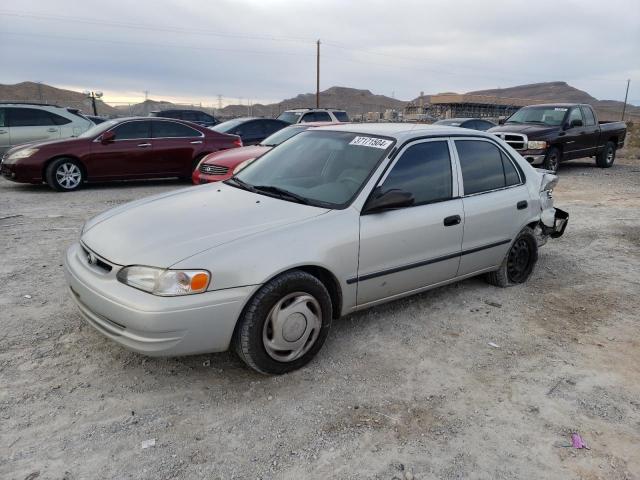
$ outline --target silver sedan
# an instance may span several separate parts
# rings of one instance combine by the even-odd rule
[[[80,241],[69,248],[65,260],[65,271],[71,294],[87,321],[101,333],[128,348],[143,354],[169,356],[223,351],[232,347],[250,367],[267,374],[282,374],[307,364],[324,344],[333,319],[375,305],[481,274],[492,284],[503,287],[526,282],[536,264],[539,246],[564,232],[569,214],[553,207],[551,193],[558,177],[531,167],[517,152],[493,135],[456,128],[402,124],[344,125],[313,128],[281,144],[226,182],[198,186],[136,201],[102,213],[85,224]]]

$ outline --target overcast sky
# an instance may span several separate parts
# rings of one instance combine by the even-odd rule
[[[216,103],[217,94],[230,101],[274,101],[315,90],[315,39],[321,39],[321,89],[336,85],[366,89],[405,100],[414,98],[421,92],[465,91],[547,81],[563,80],[601,99],[623,100],[626,78],[631,78],[630,100],[640,105],[640,0],[465,1],[245,0],[109,0],[24,0],[0,6],[0,84],[29,80],[76,89],[103,89],[107,101],[139,101],[148,89],[150,98]]]

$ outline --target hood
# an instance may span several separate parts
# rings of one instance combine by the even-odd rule
[[[162,267],[169,267],[181,260],[201,252],[265,230],[297,222],[326,213],[326,209],[290,202],[249,192],[218,182],[181,190],[124,205],[108,211],[87,222],[81,240],[87,247],[111,262],[121,265],[135,264]]]
[[[556,132],[560,129],[560,126],[552,126],[533,124],[502,124],[504,125],[499,125],[488,130],[489,133],[508,132],[526,134],[529,139],[534,139],[551,133]]]
[[[208,155],[204,158],[203,163],[208,164],[213,164],[230,167],[234,167],[246,160],[259,157],[271,149],[273,147],[269,147],[256,145],[225,150],[212,153]]]

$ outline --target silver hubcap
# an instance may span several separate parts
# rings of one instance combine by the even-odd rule
[[[59,166],[56,171],[56,179],[59,185],[66,189],[71,189],[76,187],[80,184],[82,176],[81,172],[78,166],[74,164],[69,162],[70,163],[64,163]]]
[[[277,302],[268,314],[263,330],[263,342],[266,352],[274,359],[281,362],[291,362],[303,356],[314,344],[318,337],[322,323],[322,315],[319,303],[313,296],[303,292],[296,292],[287,295]]]

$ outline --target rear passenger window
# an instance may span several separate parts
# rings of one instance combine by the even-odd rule
[[[151,121],[132,121],[121,124],[113,129],[116,136],[114,140],[147,139],[151,137],[150,127]]]
[[[55,125],[64,125],[72,122],[68,119],[59,115],[53,113],[49,113]]]
[[[504,188],[506,184],[505,177],[505,168],[503,165],[503,157],[501,152],[496,146],[489,142],[472,140],[456,140],[455,143],[459,158],[463,177],[464,189],[465,195],[474,194]]]
[[[0,127],[5,127],[7,126],[6,119],[6,115],[5,110],[4,108],[0,108]]]
[[[194,129],[180,123],[169,121],[158,121],[152,121],[153,138],[165,138],[188,137],[199,137],[203,135]]]
[[[416,205],[449,199],[452,197],[452,176],[449,149],[446,141],[435,141],[419,143],[408,148],[402,155],[388,175],[382,186],[382,190],[400,189],[411,193],[414,197]]]
[[[46,126],[55,125],[52,118],[49,113],[43,110],[28,108],[8,108],[9,112],[10,127],[35,126]]]
[[[595,117],[591,109],[587,107],[582,107],[583,114],[585,119],[585,126],[591,126],[595,125]]]
[[[502,159],[506,186],[511,186],[520,184],[521,182],[520,178],[516,169],[511,160],[502,151],[500,152]]]

